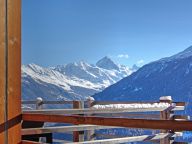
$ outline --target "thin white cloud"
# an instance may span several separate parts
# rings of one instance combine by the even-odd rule
[[[136,62],[138,63],[136,64],[140,65],[144,63],[144,60],[142,59]]]
[[[128,59],[129,57],[129,55],[127,54],[120,54],[116,56],[119,58],[124,58]]]

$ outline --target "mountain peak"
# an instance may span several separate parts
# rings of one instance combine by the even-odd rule
[[[103,68],[109,70],[116,69],[114,70],[119,70],[119,69],[118,65],[113,62],[109,57],[106,56],[104,57],[96,63],[96,67],[97,66],[101,68]]]

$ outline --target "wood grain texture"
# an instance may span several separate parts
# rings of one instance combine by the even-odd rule
[[[7,88],[8,94],[8,120],[9,120],[21,114],[21,0],[8,0],[8,90]],[[21,142],[21,127],[20,123],[9,129],[8,130],[8,143],[11,144],[15,144]]]
[[[91,124],[95,125],[112,126],[125,127],[130,128],[134,128],[153,129],[179,131],[192,131],[192,121],[185,121],[165,120],[154,120],[138,119],[118,118],[110,118],[98,117],[78,116],[57,115],[37,114],[33,114],[27,113],[29,114],[23,114],[22,116],[23,120],[28,121],[38,121],[51,122],[62,123],[81,124]]]
[[[5,121],[4,113],[5,111],[5,101],[4,103],[5,97],[5,0],[0,0],[0,124],[3,124]],[[0,142],[4,143],[4,132],[1,132],[0,135]]]

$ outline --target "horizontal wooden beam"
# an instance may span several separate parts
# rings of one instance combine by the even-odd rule
[[[174,142],[171,144],[190,144],[187,142]]]
[[[53,139],[53,143],[71,143],[71,141],[63,140],[57,139]]]
[[[88,141],[82,142],[78,142],[78,143],[79,144],[113,144],[122,143],[133,142],[146,141],[150,141],[162,139],[166,137],[171,137],[175,135],[173,134],[165,133],[167,134],[163,134],[149,135],[138,136],[130,137],[116,138],[110,139],[98,140]],[[73,142],[73,144],[77,144],[77,143],[76,143]],[[68,144],[72,144],[72,143],[66,143]]]
[[[143,102],[131,101],[95,101],[94,100],[93,105],[98,105],[96,104],[100,105],[115,104],[144,104],[148,103],[151,104],[155,103],[159,103],[159,101],[154,102],[148,101]],[[44,101],[41,103],[46,104],[73,104],[73,101]],[[29,101],[22,101],[22,104],[36,104],[37,101],[36,100],[33,100]],[[176,104],[176,106],[184,106],[187,104],[184,102],[172,102]],[[85,100],[84,102],[86,102]]]
[[[159,112],[164,110],[168,108],[160,108],[156,107],[158,108],[130,108],[116,109],[112,108],[114,109],[107,109],[109,108],[103,109],[95,109],[91,108],[79,109],[48,109],[32,110],[23,110],[23,113],[32,113],[36,114],[40,113],[47,114],[97,114],[108,113],[106,114],[113,113],[118,113],[135,112]],[[182,106],[177,106],[171,109],[174,111],[180,110],[184,110],[184,107]]]
[[[73,104],[73,101],[42,101],[42,104]],[[22,101],[22,104],[35,104],[38,102],[36,101]]]
[[[144,119],[142,118],[153,119],[159,119],[160,117],[160,115],[158,114],[151,114],[137,113],[113,113],[109,114],[95,114],[92,116],[98,116],[113,117],[133,117],[131,118],[135,117],[133,118],[139,118],[137,117]]]
[[[106,129],[119,128],[121,127],[113,127],[107,126],[91,125],[75,125],[71,126],[62,126],[52,127],[36,128],[32,128],[22,129],[22,135],[29,135],[36,134],[49,133],[60,132],[62,133],[67,132],[80,131],[89,130],[102,129]]]
[[[177,120],[190,120],[190,116],[183,115],[185,116],[181,115],[174,115],[173,114],[172,119]]]
[[[41,142],[41,143],[40,142],[36,142],[32,141],[22,140],[21,144],[22,144],[46,144]]]
[[[99,133],[95,133],[94,135],[95,137],[106,138],[110,139],[109,138],[111,139],[112,138],[121,138],[126,136],[115,135],[113,134],[105,134]]]
[[[155,103],[159,103],[159,101],[157,102],[145,101],[145,102],[131,101],[95,101],[94,100],[93,105],[103,105],[116,104],[144,104],[148,103],[151,104]]]
[[[107,113],[115,113],[132,112],[141,112],[158,111],[162,111],[166,109],[164,108],[144,108],[146,109],[142,108],[142,109],[137,108],[121,109],[91,109],[87,108],[85,109],[49,109],[33,110],[24,110],[23,113],[32,113],[36,114],[40,113],[45,114],[90,114]]]
[[[143,102],[133,101],[95,101],[94,100],[93,105],[101,105],[116,104],[143,104],[150,103],[148,104],[161,103],[158,101],[154,102],[148,101]],[[172,102],[176,104],[176,106],[185,106],[186,104],[186,102]]]
[[[98,133],[94,134],[95,137],[99,137],[103,139],[109,139],[122,138],[126,136],[115,135],[105,134]],[[146,142],[155,143],[159,144],[160,143],[160,139],[157,139],[153,140],[155,139],[152,140],[148,139],[150,140],[145,140]],[[176,135],[175,134],[175,136],[176,136]]]
[[[122,138],[126,136],[117,135],[109,134],[95,133],[94,135],[95,137],[99,137],[103,139],[111,139]],[[152,139],[153,140],[150,139],[148,140],[144,140],[147,141],[148,141],[152,143],[158,143],[159,144],[160,140],[161,139],[154,139],[156,140]],[[171,134],[167,136],[176,137],[177,135],[178,134],[173,135]]]
[[[26,121],[36,121],[51,122],[62,123],[81,124],[91,124],[95,125],[112,126],[123,127],[134,128],[153,129],[173,130],[174,131],[192,131],[192,121],[185,121],[165,120],[154,120],[138,119],[118,118],[111,118],[83,116],[74,116],[62,115],[58,115],[38,114],[26,113],[24,114],[23,115],[23,120]]]
[[[95,101],[93,102],[94,106],[96,104],[104,105],[111,104],[136,104],[134,103],[138,104],[142,104],[149,103],[151,104],[156,103],[160,103],[158,102],[160,101],[156,102],[147,101],[149,102],[145,101],[147,102],[141,102],[133,101],[135,102],[131,101],[133,102],[129,101]],[[71,104],[74,102],[72,101],[51,101],[43,100],[43,104]],[[36,104],[37,101],[35,100],[24,100],[23,99],[22,104]],[[84,102],[86,102],[85,100]]]

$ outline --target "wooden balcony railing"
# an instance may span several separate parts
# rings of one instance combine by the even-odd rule
[[[168,101],[150,102],[106,102],[87,100],[89,101],[46,101],[23,101],[22,104],[36,104],[36,110],[23,110],[22,117],[23,121],[44,122],[48,122],[74,124],[71,126],[63,126],[34,128],[22,129],[22,135],[34,135],[54,133],[72,133],[74,137],[72,142],[85,143],[121,143],[125,142],[146,141],[158,141],[163,144],[171,143],[174,138],[178,136],[177,132],[186,131],[192,131],[192,121],[190,121],[188,116],[176,115],[175,116],[174,111],[180,111],[184,110],[185,106],[185,102],[173,102],[169,100]],[[129,137],[119,137],[107,136],[111,139],[94,140],[95,137],[106,137],[106,135],[95,133],[95,130],[100,129],[115,129],[126,128],[135,128],[155,130],[160,130],[159,134],[152,135],[148,135]],[[169,107],[158,107],[150,108],[152,107],[144,108],[132,108],[106,109],[108,108],[101,109],[97,109],[91,108],[95,105],[118,104],[131,104],[162,103],[160,102],[169,103]],[[42,109],[42,105],[46,104],[63,104],[61,105],[69,104],[73,105],[73,109]],[[52,141],[63,142],[66,140],[54,140]]]

